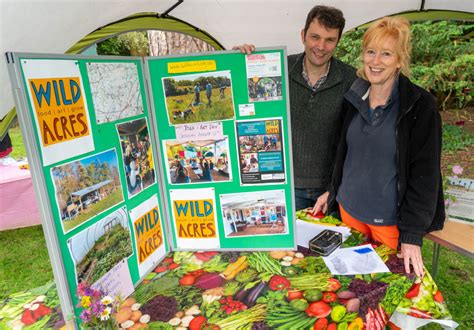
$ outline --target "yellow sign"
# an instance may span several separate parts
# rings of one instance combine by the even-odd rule
[[[216,62],[213,60],[202,60],[200,61],[175,62],[168,63],[168,73],[184,73],[191,72],[212,71],[216,71]]]
[[[29,85],[41,134],[42,145],[46,146],[79,138],[90,135],[89,125],[84,104],[84,97],[81,91],[79,77],[70,77],[66,78],[29,79]]]
[[[163,244],[163,237],[160,219],[159,214],[158,207],[155,207],[145,214],[139,217],[134,223],[135,233],[135,237],[137,244],[139,264],[141,264],[155,251]]]
[[[173,207],[174,217],[176,222],[177,234],[179,238],[216,238],[216,227],[214,214],[213,199],[209,199],[207,200],[175,200],[173,203]]]
[[[280,132],[279,127],[279,121],[277,120],[268,120],[270,121],[265,121],[266,130],[266,134],[276,134]]]

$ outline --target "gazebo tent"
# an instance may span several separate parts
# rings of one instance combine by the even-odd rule
[[[280,45],[287,45],[289,54],[301,51],[302,47],[299,35],[308,10],[317,3],[307,0],[290,1],[276,0],[164,0],[160,1],[146,0],[130,1],[126,0],[94,1],[84,1],[74,0],[54,1],[32,0],[26,1],[0,0],[0,46],[2,54],[8,51],[46,53],[61,53],[78,54],[96,42],[127,31],[152,29],[181,32],[202,39],[217,49],[229,49],[234,45],[250,42],[260,47]],[[338,7],[345,13],[347,31],[383,16],[404,13],[411,19],[449,19],[474,20],[474,2],[469,0],[402,0],[398,1],[360,0],[325,0],[322,4]],[[0,118],[4,118],[14,105],[13,96],[9,83],[5,56],[0,73]],[[15,116],[9,115],[0,126],[0,138],[8,123]]]

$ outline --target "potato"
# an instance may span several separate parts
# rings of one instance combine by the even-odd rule
[[[271,254],[269,255],[275,259],[281,259],[287,255],[288,254],[284,251],[272,251],[268,253]]]
[[[121,307],[129,307],[136,303],[136,300],[134,298],[130,297],[126,299],[122,302]]]
[[[132,315],[132,311],[130,307],[123,307],[119,309],[119,311],[115,314],[115,318],[118,324],[120,324],[130,319],[131,315]]]
[[[293,258],[293,260],[291,260],[291,265],[294,265],[300,263],[301,259],[302,260],[304,259],[297,258]]]
[[[292,251],[286,251],[286,255],[289,256],[294,257],[296,252]]]
[[[149,326],[146,324],[140,323],[136,323],[131,327],[130,326],[129,330],[134,330],[143,328],[147,328]]]
[[[130,316],[130,320],[135,321],[133,322],[138,322],[141,316],[142,316],[142,312],[138,310],[134,311],[132,311],[132,315]]]

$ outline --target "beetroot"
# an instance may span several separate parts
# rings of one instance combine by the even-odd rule
[[[211,289],[222,286],[223,285],[225,280],[218,274],[220,273],[205,273],[203,274],[197,278],[194,284],[196,287],[204,290]]]

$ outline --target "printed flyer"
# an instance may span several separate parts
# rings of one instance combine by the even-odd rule
[[[163,234],[162,220],[160,215],[157,195],[155,195],[142,203],[138,206],[130,211],[130,217],[132,221],[136,247],[136,252],[138,263],[140,277],[145,276],[157,262],[167,253]]]
[[[282,125],[281,118],[268,119],[249,121],[240,121],[236,122],[236,127],[238,148],[240,164],[240,176],[241,184],[257,184],[280,183],[285,182],[284,152],[282,147],[283,143],[282,138]]]
[[[171,215],[172,215],[177,247],[183,249],[201,249],[205,250],[218,248],[220,247],[215,208],[215,194],[213,188],[204,188],[200,189],[190,189],[170,190],[170,196],[172,208]]]
[[[46,166],[94,150],[94,142],[91,130],[89,114],[85,97],[82,78],[77,61],[71,60],[62,60],[64,61],[31,59],[23,61],[22,66],[27,86],[28,97],[34,114],[34,122],[39,136],[41,152],[43,157],[43,165]]]
[[[261,54],[256,54],[246,55],[246,64],[249,102],[273,101],[278,100],[282,100],[282,82],[281,57],[279,53],[263,53]]]

